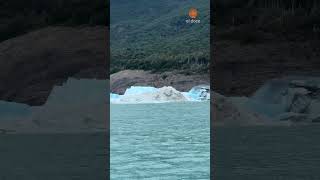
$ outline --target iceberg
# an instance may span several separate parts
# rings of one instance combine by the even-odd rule
[[[210,87],[206,85],[199,85],[194,87],[187,93],[186,94],[191,100],[200,101],[206,100],[210,100]]]
[[[116,99],[120,97],[120,95],[112,93],[110,93],[110,99]]]
[[[23,104],[10,102],[0,101],[0,129],[5,129],[12,130],[16,132],[81,132],[104,131],[107,126],[105,120],[107,116],[108,100],[109,99],[106,95],[107,84],[109,84],[107,80],[83,79],[79,79],[69,78],[66,82],[61,85],[56,85],[51,92],[45,104],[41,106],[30,106]]]
[[[319,120],[320,90],[320,77],[296,76],[288,76],[286,77],[277,78],[269,80],[262,86],[250,97],[228,97],[228,100],[232,102],[237,108],[251,113],[258,117],[257,120],[263,120],[272,122],[301,123],[320,122]]]
[[[154,88],[156,87],[140,86],[131,86],[130,88],[126,89],[125,93],[123,94],[128,95],[135,95],[147,93],[154,93],[158,91],[160,89]]]
[[[31,107],[27,105],[13,102],[1,101],[0,102],[0,120],[6,119],[10,119],[20,117],[25,117],[30,115],[31,113]]]
[[[116,94],[114,93],[110,93],[110,102],[113,104],[127,104],[150,103],[159,103],[174,102],[197,101],[203,101],[210,100],[210,87],[205,85],[197,86],[192,88],[189,92],[181,92],[170,86],[165,86],[161,88],[157,88],[148,86],[132,86],[127,89],[123,95]]]
[[[55,86],[51,92],[46,102],[43,106],[37,107],[33,107],[33,118],[42,120],[47,119],[51,121],[51,123],[68,123],[73,126],[77,126],[76,122],[77,123],[82,123],[82,119],[92,119],[98,122],[103,122],[104,117],[108,102],[107,103],[106,88],[106,84],[108,84],[107,80],[85,79],[79,79],[69,78],[65,83],[60,86]]]

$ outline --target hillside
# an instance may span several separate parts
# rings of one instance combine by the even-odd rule
[[[231,96],[250,96],[267,81],[274,78],[279,78],[294,75],[320,76],[320,3],[315,0],[298,1],[294,0],[216,0],[212,5],[213,9],[212,18],[213,42],[212,50],[214,62],[211,71],[211,79],[217,92],[224,95]]]
[[[97,26],[95,27],[81,27],[76,28],[68,27],[49,27],[37,30],[15,38],[0,43],[0,100],[10,101],[34,105],[43,105],[46,101],[53,87],[63,83],[70,77],[100,79],[106,79],[108,74],[107,61],[107,35],[108,31],[105,26]]]
[[[141,0],[135,1],[123,0],[111,1],[110,33],[111,39],[111,73],[126,69],[136,69],[157,71],[176,70],[187,70],[193,72],[207,72],[209,61],[209,0],[173,0],[153,1]],[[200,24],[186,24],[184,20],[188,19],[188,10],[192,7],[198,8],[199,14]]]
[[[49,26],[71,26],[88,25],[92,26],[101,25],[107,26],[109,23],[109,8],[107,0],[32,0],[28,1],[20,0],[12,0],[8,1],[4,0],[0,0],[0,42],[35,30]]]
[[[85,78],[96,78],[103,79],[107,78],[108,71],[107,64],[108,50],[107,50],[109,39],[107,40],[109,19],[109,2],[106,0],[33,0],[29,1],[17,0],[9,0],[11,1],[0,0],[0,100],[10,101],[32,105],[40,105],[44,104],[53,87],[66,81],[68,77]]]
[[[203,84],[206,85],[210,84],[210,79],[209,74],[199,74],[187,75],[179,73],[179,71],[174,71],[159,73],[153,73],[149,71],[137,70],[125,70],[112,74],[110,77],[110,92],[119,94],[123,94],[129,86],[151,86],[159,88],[166,86],[173,86],[176,90],[185,92],[189,91],[192,87]]]

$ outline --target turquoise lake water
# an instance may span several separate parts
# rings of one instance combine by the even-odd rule
[[[320,135],[319,130],[320,126],[316,124],[285,127],[287,126],[245,127],[216,127],[214,130],[214,142],[213,153],[215,158],[213,164],[214,172],[214,179],[231,180],[320,180],[320,174],[319,168],[320,162],[320,145],[319,141]]]
[[[91,180],[99,180],[108,178],[108,171],[107,162],[108,154],[107,133],[91,133],[65,134],[59,133],[61,134],[0,134],[0,179],[3,180]]]
[[[110,163],[110,171],[112,180],[128,179],[132,180],[137,179],[163,179],[168,180],[172,179],[197,180],[206,179],[210,179],[210,131],[209,102],[188,102],[186,103],[139,104],[123,105],[111,104],[111,116]]]

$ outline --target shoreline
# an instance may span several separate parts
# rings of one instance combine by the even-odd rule
[[[184,92],[189,91],[193,87],[199,85],[210,85],[210,73],[204,74],[195,74],[187,75],[182,73],[178,71],[170,71],[159,73],[152,73],[151,71],[137,70],[124,70],[110,75],[110,93],[120,94],[124,94],[126,89],[132,86],[152,86],[156,88],[160,88],[166,86],[171,86],[180,92]]]

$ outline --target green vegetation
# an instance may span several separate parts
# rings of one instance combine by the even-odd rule
[[[320,2],[316,0],[235,0],[224,1],[222,0],[215,0],[213,6],[213,16],[215,20],[213,24],[216,28],[215,32],[219,40],[225,39],[228,40],[238,40],[241,42],[246,44],[251,43],[259,43],[268,40],[302,41],[309,40],[314,40],[320,37]]]
[[[111,2],[111,24],[110,28],[111,42],[111,73],[126,69],[138,69],[158,71],[176,70],[198,72],[207,72],[209,68],[210,54],[210,37],[209,31],[210,27],[209,0],[163,0],[159,1],[141,0],[132,1],[128,0],[115,0]],[[187,24],[184,20],[189,19],[188,12],[191,7],[197,8],[199,13],[200,24]]]
[[[109,25],[108,12],[108,0],[31,0],[27,1],[21,0],[0,0],[0,42],[39,28],[45,27],[51,25],[75,26],[82,25]]]

